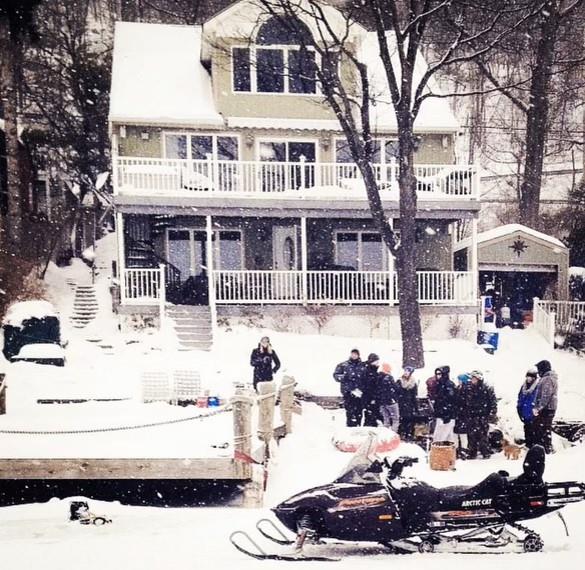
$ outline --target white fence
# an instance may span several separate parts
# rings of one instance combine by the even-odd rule
[[[548,303],[535,298],[533,304],[533,325],[535,328],[552,347],[554,347],[555,327],[555,313],[550,311],[548,306],[543,306],[543,303]]]
[[[534,298],[533,321],[535,327],[550,344],[554,346],[555,334],[560,333],[565,334],[574,330],[582,330],[585,324],[585,302],[571,301],[563,301],[541,300]]]
[[[192,160],[131,157],[116,157],[114,164],[115,192],[156,192],[191,191],[203,194],[218,193],[237,193],[241,194],[260,193],[267,196],[281,194],[288,191],[311,190],[318,196],[318,188],[337,188],[349,191],[364,191],[364,183],[358,167],[353,163],[276,162],[262,161]],[[415,174],[420,199],[429,198],[455,197],[478,198],[478,175],[476,167],[471,165],[438,165],[415,165]],[[374,164],[374,171],[381,191],[397,191],[397,164],[394,160],[389,164]]]

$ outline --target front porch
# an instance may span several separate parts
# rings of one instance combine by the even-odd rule
[[[216,306],[289,305],[377,305],[394,306],[400,298],[394,262],[369,218],[359,218],[356,211],[353,218],[339,218],[212,216],[185,216],[118,214],[120,275],[120,300],[122,305],[143,306],[171,303],[179,305],[207,305],[214,311]],[[477,301],[477,278],[473,263],[454,268],[453,245],[457,231],[455,219],[417,220],[415,254],[418,271],[418,300],[423,305],[448,306],[475,306]],[[395,230],[399,236],[400,219],[392,219]]]

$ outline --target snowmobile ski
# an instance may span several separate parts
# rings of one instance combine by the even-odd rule
[[[271,520],[266,518],[262,518],[256,523],[256,527],[260,534],[269,540],[277,544],[282,545],[293,545],[296,541],[289,538],[283,533],[281,529],[277,527],[275,523]],[[266,527],[267,527],[272,530],[267,530]],[[278,535],[278,537],[274,535]],[[273,532],[274,534],[270,533]]]
[[[239,530],[231,533],[229,540],[237,550],[249,556],[258,560],[275,560],[280,561],[303,562],[315,561],[330,562],[339,561],[339,558],[333,558],[325,556],[318,556],[306,555],[302,553],[267,553],[249,534],[244,531]],[[235,537],[241,536],[250,543],[252,549],[245,548]]]

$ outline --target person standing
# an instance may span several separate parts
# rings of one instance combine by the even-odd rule
[[[346,414],[346,426],[351,427],[360,426],[362,421],[363,409],[362,399],[363,391],[364,364],[361,360],[359,350],[353,349],[348,360],[337,365],[333,374],[334,379],[340,383],[340,388],[344,403]]]
[[[399,410],[399,406],[397,400],[397,385],[391,373],[391,366],[387,363],[383,363],[379,372],[377,397],[380,407],[380,412],[384,427],[390,427],[395,433],[399,432],[400,415]]]
[[[491,451],[488,439],[489,419],[496,416],[497,412],[497,403],[495,393],[492,387],[485,383],[482,372],[476,370],[471,373],[468,398],[466,400],[468,439],[468,459],[476,459],[478,452],[486,459],[491,457]]]
[[[434,401],[436,400],[437,390],[437,386],[440,381],[444,369],[450,370],[448,366],[436,368],[433,376],[429,377],[426,381],[427,395],[431,404],[431,406],[434,405]]]
[[[282,365],[276,353],[271,346],[269,337],[263,336],[260,341],[257,348],[252,351],[250,359],[250,365],[254,368],[253,377],[253,386],[257,392],[257,386],[259,382],[272,381],[275,374]]]
[[[435,400],[433,408],[433,413],[436,421],[433,436],[435,442],[449,441],[455,443],[454,429],[456,413],[457,397],[454,383],[449,378],[450,367],[445,366],[440,369],[440,373],[436,388]]]
[[[539,444],[543,446],[547,454],[552,453],[552,423],[556,412],[558,400],[558,375],[552,370],[551,363],[547,360],[543,360],[535,364],[539,375],[539,384],[536,390],[533,412],[535,418],[533,421],[533,430],[534,444]]]
[[[467,459],[468,453],[468,400],[470,391],[469,389],[470,375],[467,373],[457,375],[456,389],[457,401],[456,411],[457,413],[455,421],[454,431],[457,441],[457,457],[461,459]]]
[[[539,384],[537,368],[531,368],[526,373],[525,380],[522,385],[518,394],[517,405],[517,411],[524,428],[524,433],[525,445],[529,448],[535,444],[534,431],[534,406],[536,395],[536,390]]]
[[[363,425],[370,427],[377,427],[380,416],[380,406],[378,398],[378,392],[379,376],[378,369],[380,365],[380,359],[377,354],[371,353],[368,357],[364,369],[362,394],[362,399],[364,411]]]
[[[399,433],[402,440],[411,442],[414,438],[414,431],[416,419],[418,412],[418,386],[414,375],[414,367],[406,366],[403,371],[403,373],[397,383],[397,398],[400,416]]]

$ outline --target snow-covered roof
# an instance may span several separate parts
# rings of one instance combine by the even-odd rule
[[[585,267],[573,266],[569,268],[569,275],[575,277],[580,277],[585,279]]]
[[[567,250],[567,247],[558,239],[528,227],[520,224],[507,224],[477,234],[477,240],[478,244],[484,243],[489,241],[519,233],[523,233],[549,243],[557,248],[561,248],[563,250]],[[471,238],[467,238],[456,245],[457,250],[467,247],[471,244]]]
[[[15,303],[10,306],[3,320],[3,325],[8,325],[18,327],[26,320],[34,318],[41,319],[50,316],[57,316],[57,313],[52,304],[44,300],[33,300],[29,301],[24,301]]]
[[[397,126],[384,66],[379,53],[379,45],[377,36],[375,32],[369,32],[365,35],[359,51],[358,58],[368,66],[370,85],[375,98],[375,105],[371,105],[370,116],[373,130],[396,130]],[[429,97],[423,102],[414,124],[415,131],[422,132],[449,132],[458,131],[460,126],[446,98]],[[429,67],[420,51],[416,60],[413,81],[414,90]],[[387,38],[390,53],[395,69],[400,70],[398,54],[394,39],[389,32]],[[431,77],[427,90],[440,95],[441,90],[436,81]],[[398,83],[401,77],[397,77]]]
[[[209,75],[200,62],[201,42],[201,28],[194,26],[181,26],[124,22],[117,22],[115,30],[109,118],[110,122],[192,126],[223,126],[223,119],[216,110]]]

